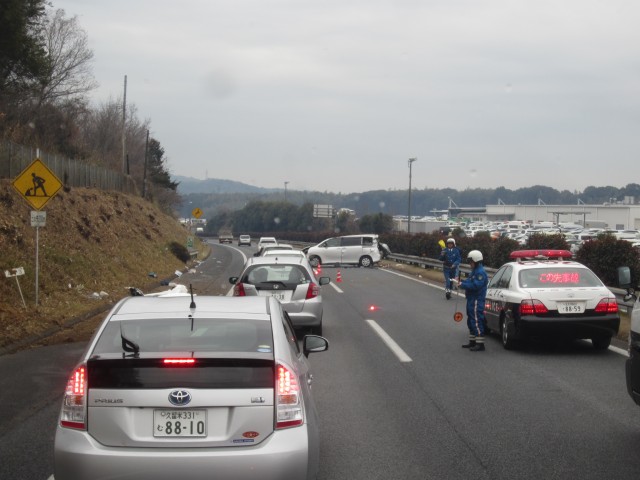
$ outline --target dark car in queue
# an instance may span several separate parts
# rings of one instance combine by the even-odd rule
[[[273,297],[253,297],[239,298],[174,296],[168,297],[134,296],[118,302],[104,320],[68,381],[56,431],[54,450],[55,480],[101,480],[120,478],[143,480],[209,479],[214,477],[232,480],[281,479],[315,479],[318,471],[319,445],[318,419],[310,387],[312,379],[307,355],[328,349],[328,340],[318,336],[306,336],[299,345],[288,315]]]
[[[524,341],[532,337],[543,337],[561,339],[590,339],[596,351],[609,348],[612,337],[618,333],[620,320],[616,297],[589,268],[570,259],[572,255],[568,250],[522,250],[511,253],[512,262],[508,262],[498,270],[489,283],[486,296],[485,313],[488,329],[500,334],[504,348],[511,349],[518,347]]]

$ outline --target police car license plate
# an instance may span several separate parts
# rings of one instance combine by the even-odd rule
[[[584,313],[585,309],[584,302],[558,302],[558,310],[560,314]]]
[[[154,412],[154,437],[207,437],[206,428],[207,424],[206,419],[206,410],[156,410]]]

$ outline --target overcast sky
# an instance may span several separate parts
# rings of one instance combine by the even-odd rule
[[[588,186],[623,186],[640,181],[640,1],[632,0],[270,0],[53,0],[53,5],[78,18],[94,52],[93,71],[100,86],[92,95],[95,104],[122,97],[124,76],[128,76],[127,101],[137,106],[139,118],[151,120],[151,134],[163,144],[171,173],[192,177],[229,179],[263,187],[314,190],[347,193],[381,189],[408,189],[409,182],[408,158],[418,158],[412,165],[412,188],[518,188],[541,184],[561,190],[582,191]]]

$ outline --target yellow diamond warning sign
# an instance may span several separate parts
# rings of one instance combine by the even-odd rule
[[[56,195],[62,186],[62,184],[52,171],[39,159],[35,159],[13,182],[13,186],[34,209],[39,210],[43,208],[48,201]]]

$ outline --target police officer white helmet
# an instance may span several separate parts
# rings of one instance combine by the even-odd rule
[[[452,243],[453,243],[454,247],[456,244],[455,239],[453,238],[448,238],[446,242],[447,244]]]
[[[476,263],[482,262],[483,258],[483,257],[482,253],[478,250],[473,250],[469,252],[467,256],[467,260],[470,260]]]

